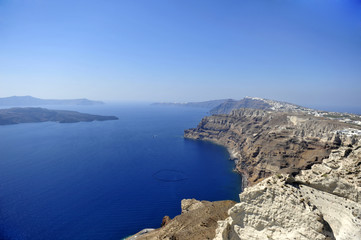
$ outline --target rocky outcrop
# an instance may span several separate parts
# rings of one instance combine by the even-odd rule
[[[311,203],[304,200],[301,192],[297,187],[287,184],[286,175],[280,175],[271,177],[252,187],[247,188],[240,196],[240,203],[236,205],[229,210],[229,217],[224,221],[220,221],[216,233],[215,239],[240,239],[244,240],[253,239],[311,239],[317,240],[326,239],[333,239],[331,231],[327,228],[320,211]]]
[[[322,164],[316,164],[309,170],[305,170],[294,177],[286,174],[278,174],[264,180],[255,186],[247,188],[240,195],[240,202],[229,210],[229,217],[223,221],[219,221],[215,239],[317,239],[331,239],[344,240],[361,239],[361,145],[353,147],[345,147],[332,151],[329,158],[324,160]]]
[[[135,239],[140,240],[157,240],[161,239],[168,240],[187,240],[185,239],[200,240],[213,239],[215,236],[215,231],[217,227],[217,221],[225,219],[228,215],[227,214],[228,209],[232,207],[235,203],[234,201],[215,201],[217,202],[200,201],[193,199],[184,199],[181,204],[183,213],[170,220],[162,227],[153,231],[141,232],[127,239],[131,240]]]
[[[169,216],[164,216],[162,220],[161,227],[162,227],[168,224],[171,220]]]
[[[341,130],[351,128],[359,129],[360,126],[341,122],[322,117],[318,117],[300,112],[288,112],[254,109],[239,109],[231,111],[231,114],[225,114],[209,116],[202,119],[197,128],[185,130],[184,136],[190,139],[205,140],[220,144],[228,148],[232,158],[236,160],[236,169],[244,175],[250,185],[276,173],[287,173],[295,175],[301,170],[310,168],[315,163],[319,163],[324,159],[328,157],[332,149],[336,149],[342,145],[354,144],[358,140],[358,136],[345,137],[345,135],[340,133]]]
[[[295,177],[296,183],[300,185],[301,191],[305,197],[310,199],[322,213],[324,218],[330,225],[337,239],[361,239],[361,146],[360,144],[355,147],[343,147],[337,150],[333,151],[328,159],[324,160],[322,164],[314,165],[309,171],[303,171]]]

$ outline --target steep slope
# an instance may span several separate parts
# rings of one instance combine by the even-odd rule
[[[276,173],[286,173],[297,174],[301,169],[306,169],[315,163],[319,163],[325,158],[329,156],[331,150],[339,147],[344,144],[353,144],[353,138],[345,138],[339,133],[345,129],[355,129],[357,132],[360,126],[329,119],[322,117],[318,117],[308,114],[294,112],[270,111],[254,109],[240,109],[232,111],[229,115],[214,115],[203,118],[197,127],[193,129],[185,130],[184,136],[189,139],[204,140],[211,141],[226,146],[235,160],[237,170],[242,173],[251,185],[264,178]]]
[[[154,231],[143,231],[129,239],[175,239],[179,240],[194,239],[207,239],[212,238],[216,240],[246,240],[250,239],[257,240],[271,239],[276,240],[356,240],[361,239],[361,142],[359,139],[352,147],[344,146],[332,151],[328,158],[320,164],[315,164],[308,170],[304,170],[295,176],[287,174],[276,174],[267,178],[255,185],[247,188],[240,194],[240,202],[236,204],[222,201],[212,203],[203,201],[189,200],[182,200],[182,214],[176,217],[161,228]],[[214,220],[223,216],[225,220],[218,220],[218,227],[214,230]],[[223,212],[227,204],[231,206],[225,217]]]
[[[361,147],[360,142],[353,147],[342,147],[337,150],[333,150],[328,159],[324,160],[322,164],[316,164],[309,170],[304,170],[294,178],[289,175],[275,175],[264,180],[255,186],[247,188],[240,195],[240,202],[229,210],[229,217],[225,220],[219,222],[215,239],[242,239],[257,239],[329,239],[346,240],[361,239]]]
[[[243,174],[243,180],[249,180],[240,196],[240,202],[229,209],[227,219],[219,221],[215,234],[215,240],[225,239],[238,240],[288,239],[345,240],[361,239],[361,117],[355,114],[331,113],[309,109],[286,103],[268,100],[269,107],[261,104],[261,109],[244,108],[232,110],[230,114],[218,114],[203,118],[196,128],[185,130],[184,137],[190,139],[210,141],[227,147],[236,165],[236,169]],[[176,235],[178,228],[163,228],[152,235],[144,234],[143,239],[191,239],[194,227],[202,220],[193,215],[193,224],[183,224],[179,222],[177,227],[190,235]],[[208,210],[199,208],[197,215],[205,214]],[[183,213],[175,218],[182,219]]]

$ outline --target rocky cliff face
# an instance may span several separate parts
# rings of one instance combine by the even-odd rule
[[[226,146],[235,160],[237,170],[242,173],[251,185],[275,173],[287,173],[295,175],[301,170],[309,168],[315,163],[319,163],[329,155],[332,149],[336,149],[342,145],[354,144],[358,137],[345,137],[345,135],[340,133],[343,129],[355,128],[359,130],[359,126],[328,119],[323,117],[318,117],[301,112],[287,112],[267,110],[251,109],[239,109],[233,111],[229,114],[214,115],[203,118],[197,128],[186,130],[184,134],[185,138],[211,141]]]
[[[295,176],[288,174],[276,174],[267,178],[255,185],[247,188],[240,194],[240,202],[236,204],[230,201],[209,202],[190,199],[182,200],[182,214],[169,221],[166,225],[159,229],[148,233],[143,232],[134,239],[174,239],[178,240],[195,239],[238,240],[246,240],[250,239],[257,240],[271,239],[294,240],[356,240],[361,239],[361,140],[352,146],[344,146],[332,151],[327,159],[320,164],[315,164],[308,170],[304,170]],[[218,228],[215,227],[215,222],[218,218]],[[230,207],[227,214],[227,207]]]
[[[320,164],[316,164],[309,170],[305,170],[294,177],[284,174],[275,175],[264,180],[255,186],[247,188],[240,195],[240,202],[229,210],[229,217],[223,221],[219,221],[215,239],[300,239],[331,239],[344,240],[361,239],[361,144],[351,147],[342,147],[337,150],[333,150],[329,157]]]
[[[144,235],[142,239],[206,239],[214,237],[214,239],[247,240],[275,239],[352,240],[361,239],[361,119],[359,115],[323,112],[269,100],[267,109],[237,109],[228,114],[219,114],[203,118],[197,127],[185,131],[184,136],[190,139],[211,141],[227,147],[236,165],[237,170],[244,175],[244,180],[248,180],[248,185],[240,195],[240,203],[233,205],[225,216],[221,214],[216,216],[226,220],[219,220],[215,232],[206,235],[205,231],[212,231],[215,225],[209,224],[204,228],[204,222],[211,223],[214,218],[210,213],[225,208],[194,200],[182,200],[182,214],[176,217],[159,230]]]

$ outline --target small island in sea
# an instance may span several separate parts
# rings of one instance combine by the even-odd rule
[[[63,123],[88,122],[94,121],[117,120],[118,118],[114,116],[104,116],[82,113],[74,111],[60,110],[52,110],[44,108],[27,107],[25,108],[18,108],[0,109],[0,125],[6,125],[24,123],[49,122],[48,121]]]

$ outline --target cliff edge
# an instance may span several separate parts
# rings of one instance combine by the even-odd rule
[[[324,117],[320,117],[301,112],[287,112],[244,108],[242,109],[233,110],[230,114],[223,114],[208,116],[202,119],[196,128],[185,130],[184,137],[190,139],[210,141],[227,147],[232,157],[235,161],[236,169],[243,174],[249,185],[253,185],[263,179],[276,173],[285,173],[294,175],[305,169],[309,169],[314,163],[319,163],[324,159],[328,157],[332,149],[336,149],[343,145],[354,144],[361,129],[359,125],[334,120]]]
[[[177,216],[161,228],[150,232],[146,231],[129,239],[172,239],[176,240],[197,239],[236,240],[262,240],[266,239],[280,240],[356,240],[361,239],[361,140],[352,146],[344,146],[332,151],[327,159],[323,160],[322,163],[313,165],[310,170],[304,170],[294,176],[287,174],[276,174],[263,180],[257,184],[246,188],[240,195],[240,202],[236,204],[230,201],[208,202],[191,199],[182,201],[182,214]],[[225,220],[218,220],[218,227],[214,226],[216,219],[221,219]],[[231,207],[228,211],[227,206]]]
[[[213,202],[205,201],[200,201],[193,199],[184,199],[181,203],[182,213],[174,218],[164,217],[162,223],[162,227],[154,230],[148,229],[143,230],[127,239],[128,240],[145,240],[172,239],[176,240],[185,239],[200,240],[213,239],[215,236],[215,231],[217,227],[217,222],[226,218],[228,209],[232,207],[237,202],[226,200],[228,201],[217,201]]]
[[[240,195],[240,202],[229,208],[224,219],[219,220],[216,230],[205,235],[207,231],[212,231],[213,227],[203,228],[204,216],[219,208],[200,207],[205,203],[194,200],[182,200],[186,202],[190,201],[195,209],[191,215],[186,211],[174,218],[172,223],[152,232],[143,234],[140,239],[200,239],[261,240],[265,239],[338,240],[352,240],[361,239],[361,117],[357,115],[318,111],[275,101],[267,100],[267,105],[257,102],[260,109],[234,109],[228,114],[217,114],[203,118],[196,128],[185,130],[184,137],[189,139],[210,141],[227,147],[235,164],[235,169],[243,175],[244,190]],[[233,107],[224,104],[217,111],[225,111]]]
[[[215,240],[226,239],[291,239],[354,240],[361,239],[361,143],[351,147],[343,147],[332,151],[329,157],[320,164],[316,164],[309,170],[305,170],[294,177],[286,174],[278,174],[264,180],[255,186],[246,188],[240,195],[240,202],[229,210],[229,217],[223,221],[219,221]]]

